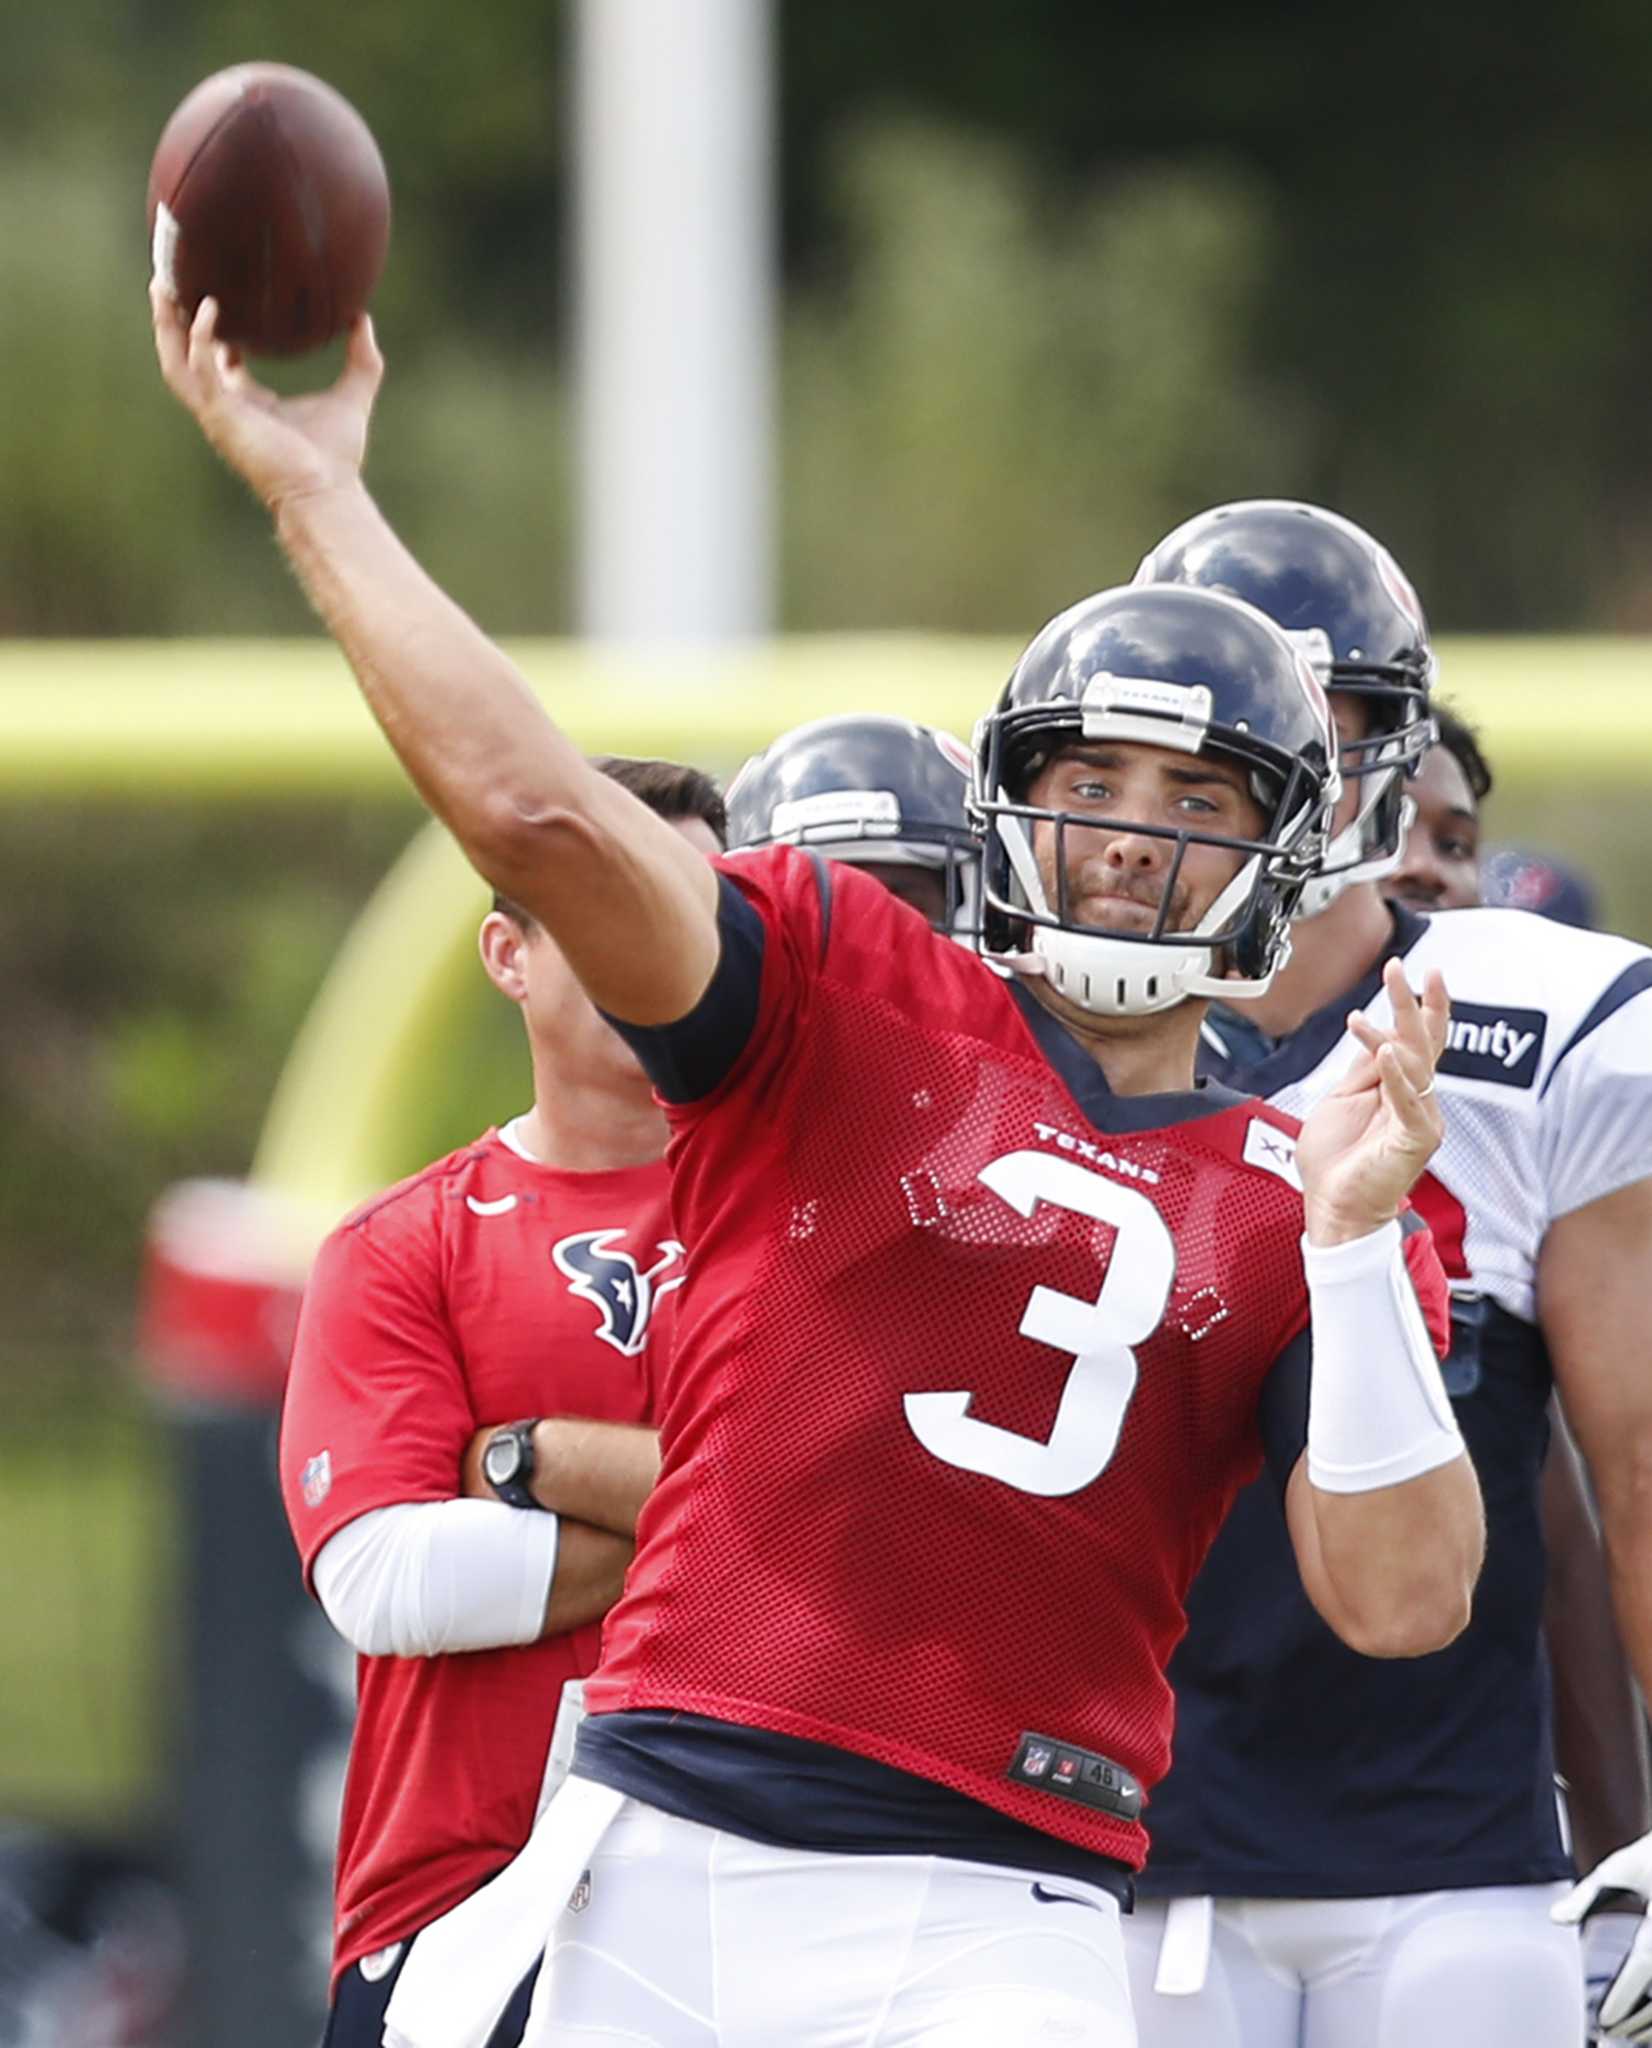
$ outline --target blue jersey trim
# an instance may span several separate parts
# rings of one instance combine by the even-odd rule
[[[726,876],[719,876],[718,924],[720,939],[719,960],[711,980],[696,1006],[682,1018],[664,1025],[644,1026],[607,1016],[607,1021],[632,1049],[660,1096],[671,1103],[688,1104],[710,1095],[730,1074],[749,1042],[758,1016],[766,936],[761,916]]]
[[[1200,1070],[1231,1085],[1239,1085],[1269,1099],[1309,1076],[1346,1033],[1348,1011],[1367,1007],[1380,992],[1384,967],[1391,958],[1403,958],[1423,936],[1429,921],[1396,903],[1387,904],[1393,923],[1389,940],[1374,965],[1352,988],[1311,1014],[1297,1029],[1277,1039],[1266,1037],[1242,1009],[1214,1005],[1201,1039]]]
[[[1045,1058],[1094,1127],[1118,1135],[1172,1127],[1218,1115],[1250,1099],[1216,1082],[1200,1081],[1192,1090],[1120,1097],[1112,1091],[1098,1062],[1020,980],[1010,981],[1011,994]]]
[[[1540,1096],[1546,1094],[1561,1064],[1574,1049],[1630,1000],[1652,987],[1652,958],[1642,958],[1626,968],[1600,996],[1557,1055],[1539,1091]]]
[[[664,1710],[634,1709],[589,1717],[578,1731],[574,1771],[673,1815],[747,1839],[821,1853],[942,1856],[1083,1881],[1107,1890],[1127,1908],[1133,1895],[1132,1873],[1125,1864],[1024,1824],[948,1787],[838,1747],[703,1716]]]

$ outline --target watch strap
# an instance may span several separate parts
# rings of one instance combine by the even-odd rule
[[[544,1511],[531,1490],[536,1461],[534,1439],[538,1418],[529,1418],[501,1426],[492,1433],[483,1454],[482,1473],[494,1495],[506,1504],[519,1509]],[[502,1480],[493,1477],[489,1463],[494,1444],[503,1439],[511,1440],[518,1450],[512,1477]]]

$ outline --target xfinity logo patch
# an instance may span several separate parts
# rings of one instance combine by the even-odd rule
[[[1451,1010],[1447,1046],[1438,1063],[1439,1073],[1529,1089],[1536,1080],[1548,1020],[1545,1013],[1530,1010],[1495,1008],[1454,1001]]]
[[[1260,1117],[1253,1117],[1247,1125],[1243,1151],[1244,1162],[1273,1174],[1300,1192],[1302,1185],[1296,1163],[1296,1140],[1293,1134],[1277,1128]]]

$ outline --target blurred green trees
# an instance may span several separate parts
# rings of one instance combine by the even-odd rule
[[[1289,489],[1303,469],[1303,409],[1260,365],[1254,344],[1272,228],[1265,196],[1231,166],[1183,165],[1106,181],[1056,209],[1047,185],[1018,152],[946,130],[888,121],[846,133],[838,147],[835,193],[846,239],[844,287],[796,292],[786,332],[786,616],[801,628],[855,624],[1025,630],[1090,589],[1129,577],[1148,544],[1196,504],[1265,488]]]
[[[1652,347],[1652,160],[1641,110],[1652,75],[1652,12],[1595,0],[1556,15],[1524,0],[1487,19],[1414,1],[1336,11],[1207,0],[1140,18],[1070,0],[895,9],[847,0],[833,9],[777,8],[784,172],[783,619],[792,626],[910,623],[1020,631],[1081,588],[1126,572],[1155,533],[1199,504],[1239,491],[1302,491],[1340,504],[1391,538],[1441,623],[1455,628],[1645,624],[1652,449],[1641,367]],[[501,0],[457,14],[428,0],[63,1],[10,22],[0,96],[0,464],[0,628],[18,633],[288,630],[303,622],[258,521],[170,415],[144,340],[142,192],[149,151],[171,105],[206,71],[246,55],[278,56],[324,73],[362,105],[383,141],[397,195],[392,260],[378,311],[392,368],[373,465],[378,489],[434,570],[497,630],[556,631],[569,625],[569,401],[565,370],[569,7]]]
[[[150,805],[11,800],[0,814],[0,984],[0,1291],[9,1304],[0,1370],[51,1354],[119,1356],[129,1348],[132,1293],[148,1206],[171,1180],[194,1174],[242,1174],[291,1039],[350,921],[413,828],[418,812],[406,802]]]

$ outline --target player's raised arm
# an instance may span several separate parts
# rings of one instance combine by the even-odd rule
[[[1352,1646],[1373,1655],[1416,1656],[1445,1646],[1466,1626],[1484,1549],[1484,1521],[1478,1484],[1455,1421],[1404,1259],[1398,1211],[1438,1144],[1442,1128],[1432,1077],[1446,1038],[1450,1007],[1441,977],[1433,973],[1421,1004],[1411,993],[1398,960],[1389,962],[1383,979],[1396,1018],[1393,1032],[1379,1032],[1360,1016],[1349,1021],[1367,1056],[1304,1123],[1297,1154],[1303,1182],[1314,1357],[1307,1451],[1289,1483],[1286,1514],[1305,1588],[1325,1620]]]
[[[155,340],[163,377],[215,449],[261,499],[306,593],[346,655],[369,705],[419,791],[488,881],[530,911],[554,937],[592,998],[612,1015],[643,1025],[673,1021],[691,1010],[711,978],[718,954],[716,874],[668,825],[596,769],[552,722],[512,662],[419,567],[377,508],[361,478],[370,417],[384,367],[365,315],[351,329],[346,367],[330,390],[285,400],[256,383],[236,354],[215,338],[215,302],[204,300],[192,324],[160,286],[151,285]]]

